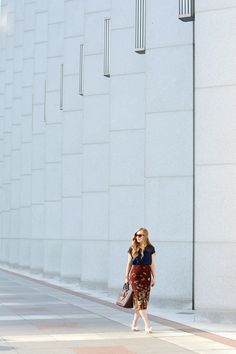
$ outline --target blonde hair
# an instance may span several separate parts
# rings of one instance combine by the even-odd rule
[[[132,238],[132,257],[134,258],[138,256],[138,253],[140,249],[141,251],[141,257],[143,257],[144,253],[144,249],[148,246],[150,245],[151,247],[151,244],[148,237],[148,230],[145,228],[141,227],[136,230]],[[137,242],[136,237],[136,233],[140,231],[142,231],[144,237],[143,241],[141,245]]]

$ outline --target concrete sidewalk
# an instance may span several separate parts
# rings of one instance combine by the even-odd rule
[[[236,341],[222,336],[218,336],[186,325],[151,315],[153,334],[146,334],[140,325],[140,332],[131,332],[130,327],[132,316],[131,311],[123,311],[114,305],[102,300],[40,281],[32,279],[0,269],[0,352],[26,354],[118,354],[176,354],[194,353],[203,354],[236,354]]]

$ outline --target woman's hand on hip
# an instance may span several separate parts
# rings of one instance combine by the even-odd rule
[[[156,284],[156,279],[154,278],[153,277],[151,281],[151,285],[153,288]]]

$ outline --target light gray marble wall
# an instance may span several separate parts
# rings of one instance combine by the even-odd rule
[[[32,272],[41,272],[47,276],[58,276],[64,279],[76,279],[82,282],[117,288],[123,281],[127,252],[133,232],[138,226],[146,226],[157,251],[158,287],[152,292],[161,299],[173,300],[190,303],[192,282],[192,221],[193,206],[192,193],[193,95],[192,66],[193,61],[192,44],[192,23],[184,23],[178,20],[178,2],[147,0],[146,25],[147,53],[139,54],[134,52],[135,1],[99,0],[57,0],[43,1],[3,0],[3,13],[7,13],[7,27],[1,29],[1,53],[0,82],[1,108],[0,112],[1,132],[0,140],[1,188],[1,261],[15,267],[25,267]],[[111,20],[111,78],[103,77],[103,34],[104,20],[108,16]],[[79,96],[79,47],[83,42],[85,47],[84,66],[84,96]],[[63,88],[63,110],[60,110],[60,65],[64,63]]]
[[[235,98],[236,90],[236,78],[235,55],[236,46],[235,35],[236,1],[196,1],[196,306],[201,309],[220,309],[235,310],[236,288],[235,270],[236,266],[236,245],[235,241],[236,219],[236,122],[235,118],[236,102]]]

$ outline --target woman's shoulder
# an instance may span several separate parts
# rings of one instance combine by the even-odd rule
[[[130,246],[129,250],[128,248],[128,252],[131,256],[132,254],[132,246]]]
[[[151,254],[155,253],[155,248],[152,244],[148,244],[150,245],[147,245],[145,250],[151,253]]]

